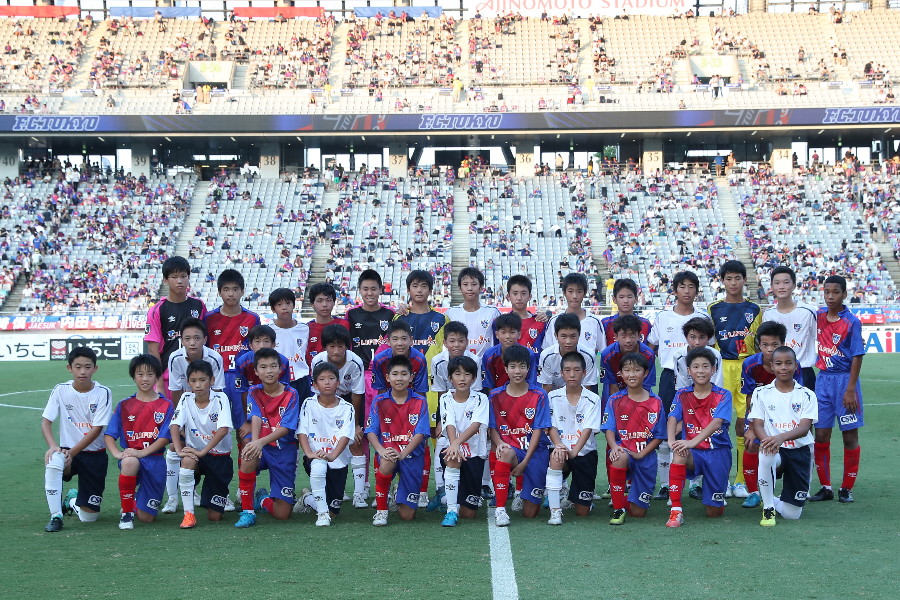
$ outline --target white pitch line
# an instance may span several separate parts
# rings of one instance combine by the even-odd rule
[[[493,600],[518,600],[519,597],[508,529],[495,526],[494,509],[488,508],[487,515],[490,548],[492,589],[493,593]]]
[[[0,407],[13,408],[25,409],[34,410],[43,410],[42,408],[36,407],[24,406],[5,404],[0,404]]]

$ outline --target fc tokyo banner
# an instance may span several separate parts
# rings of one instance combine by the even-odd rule
[[[0,316],[0,331],[30,331],[65,330],[144,330],[146,323],[146,314],[137,314],[133,315],[92,315],[70,316]]]
[[[538,17],[545,13],[552,16],[566,14],[577,17],[585,17],[596,14],[607,15],[637,14],[669,16],[676,12],[681,13],[695,8],[695,2],[686,0],[476,0],[464,3],[471,11],[473,4],[476,11],[485,16],[492,16],[513,12],[528,16]]]

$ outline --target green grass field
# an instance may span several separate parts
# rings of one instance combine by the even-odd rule
[[[413,523],[402,523],[394,513],[388,528],[371,527],[372,510],[345,509],[329,529],[315,529],[312,515],[299,515],[285,524],[261,515],[255,529],[235,530],[235,512],[216,525],[203,520],[191,531],[179,530],[181,515],[161,515],[159,521],[128,532],[118,531],[117,471],[111,463],[102,517],[96,524],[83,524],[69,517],[61,534],[43,533],[48,518],[42,483],[44,445],[39,429],[40,411],[20,407],[43,408],[50,387],[68,377],[63,363],[5,363],[0,374],[2,429],[0,456],[0,534],[5,556],[0,563],[0,596],[4,599],[146,598],[193,599],[240,597],[356,599],[492,598],[492,576],[488,526],[484,515],[451,529],[440,528],[441,513],[423,514]],[[743,510],[733,501],[722,520],[706,520],[700,502],[686,500],[686,525],[675,531],[663,527],[668,511],[664,505],[653,505],[645,520],[627,519],[624,527],[609,527],[606,501],[596,504],[593,516],[579,521],[567,511],[565,524],[557,529],[546,525],[546,510],[538,520],[526,521],[514,515],[509,535],[520,599],[593,598],[651,599],[656,598],[896,598],[896,585],[886,569],[900,552],[900,531],[891,492],[896,487],[900,402],[894,392],[900,381],[900,358],[875,354],[864,360],[863,381],[867,425],[861,433],[862,462],[855,504],[808,505],[800,522],[779,521],[776,528],[759,527],[760,510]],[[112,388],[119,399],[132,390],[124,363],[102,363],[96,379]],[[839,441],[833,448],[833,476],[840,482],[842,454]],[[601,474],[596,487],[606,489],[605,475]],[[298,490],[306,485],[305,475],[297,483]]]

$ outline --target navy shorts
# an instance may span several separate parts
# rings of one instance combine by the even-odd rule
[[[74,476],[78,476],[78,495],[76,499],[76,506],[89,508],[94,511],[99,511],[105,489],[105,482],[107,474],[109,457],[105,450],[99,451],[82,451],[72,458],[70,471],[63,476],[64,481],[71,481]]]
[[[308,398],[313,395],[312,392],[310,379],[309,375],[290,382],[290,386],[298,392],[298,396],[301,403]]]
[[[856,389],[858,407],[856,412],[848,412],[843,403],[843,397],[848,385],[850,376],[849,372],[838,372],[820,371],[815,384],[815,391],[818,401],[818,419],[814,426],[818,429],[830,429],[834,427],[836,420],[841,431],[857,429],[864,425],[863,412],[863,401],[860,382],[857,380]]]
[[[195,472],[195,478],[203,477],[200,506],[219,513],[223,513],[227,499],[229,486],[232,480],[234,472],[233,460],[230,455],[219,455],[207,454],[199,459]]]
[[[691,453],[694,463],[694,469],[687,469],[686,476],[689,480],[703,475],[702,493],[702,503],[708,506],[721,507],[725,505],[725,494],[728,487],[728,479],[732,464],[732,455],[731,448],[725,447],[707,449],[692,449]]]
[[[332,468],[330,462],[326,473],[325,492],[326,500],[330,513],[337,514],[340,512],[348,475],[348,467],[336,468]],[[310,476],[311,468],[311,461],[305,454],[303,457],[303,466],[306,473]]]
[[[592,506],[598,466],[598,452],[594,450],[582,456],[577,456],[566,461],[563,477],[567,477],[570,472],[572,476],[568,498],[572,503],[584,506]]]
[[[396,496],[396,503],[405,505],[413,509],[417,509],[422,480],[422,475],[424,467],[424,453],[417,456],[410,456],[396,463],[396,468],[395,473],[399,478]]]
[[[549,465],[549,452],[547,448],[539,446],[534,452],[525,468],[523,475],[523,485],[520,497],[524,500],[536,504],[541,504],[545,494],[547,469]],[[512,448],[516,455],[517,461],[520,462],[525,458],[526,450],[516,448]]]
[[[460,464],[460,479],[458,493],[458,501],[461,506],[472,510],[477,511],[482,502],[481,491],[482,479],[484,468],[485,459],[478,456],[472,456]]]
[[[282,500],[293,505],[295,501],[295,482],[298,454],[298,444],[289,444],[282,448],[278,448],[268,445],[263,447],[258,469],[258,473],[263,470],[269,470],[270,486],[270,497]]]
[[[813,367],[805,367],[801,369],[801,374],[803,386],[811,390],[815,391],[816,379],[816,375],[815,371]]]
[[[780,498],[783,502],[799,507],[803,507],[807,499],[811,476],[811,445],[798,448],[780,448],[779,452],[781,460],[780,470],[782,481],[782,491]]]
[[[240,382],[240,378],[238,372],[226,371],[224,375],[225,381],[225,385],[224,392],[230,401],[232,421],[234,430],[239,428],[246,422],[247,418],[246,408],[242,400],[242,392],[238,389]]]
[[[657,452],[655,450],[643,458],[639,460],[629,455],[628,463],[627,476],[631,481],[631,485],[628,497],[628,501],[645,509],[649,507],[655,485],[657,474]]]
[[[140,464],[137,477],[135,498],[136,508],[151,515],[155,516],[160,506],[162,497],[165,487],[167,472],[164,453],[146,456],[138,459]],[[119,466],[121,470],[121,460]]]

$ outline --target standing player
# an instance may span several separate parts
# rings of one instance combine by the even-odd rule
[[[533,285],[530,279],[524,275],[518,274],[510,277],[507,281],[507,298],[511,306],[511,313],[518,315],[522,319],[521,333],[518,342],[536,354],[539,354],[542,348],[547,324],[547,313],[533,314],[528,311],[528,307],[531,301]]]
[[[567,313],[554,318],[551,322],[553,326],[555,343],[543,349],[539,358],[539,372],[537,381],[548,392],[565,386],[565,382],[562,376],[561,362],[562,356],[571,352],[580,352],[585,359],[586,368],[583,383],[592,393],[597,393],[598,372],[596,354],[593,347],[584,346],[581,342],[581,325],[585,322],[578,319],[577,315]]]
[[[293,316],[296,304],[296,298],[293,290],[286,288],[279,288],[270,293],[268,300],[270,307],[275,312],[275,318],[271,326],[276,333],[276,340],[275,349],[288,359],[290,367],[290,386],[296,390],[300,398],[308,398],[311,394],[311,389],[309,381],[309,368],[306,357],[306,351],[309,340],[309,326],[296,320]]]
[[[480,299],[485,283],[484,273],[474,267],[467,267],[461,270],[457,278],[457,284],[464,299],[463,303],[447,310],[446,315],[449,320],[463,323],[467,328],[469,337],[468,350],[469,355],[479,364],[486,350],[496,343],[493,331],[493,322],[502,313],[494,306],[482,305]]]
[[[346,319],[334,317],[332,313],[336,303],[337,293],[333,285],[329,283],[319,283],[310,287],[307,292],[309,301],[315,313],[315,318],[307,323],[309,330],[309,340],[307,345],[306,362],[310,369],[312,368],[312,359],[324,349],[322,338],[322,332],[325,327],[333,324],[342,326],[349,331],[350,325]]]
[[[76,347],[67,356],[67,368],[73,379],[54,387],[42,415],[41,430],[49,449],[45,454],[45,493],[51,517],[44,531],[57,532],[63,528],[63,512],[77,514],[81,522],[93,522],[97,520],[104,491],[108,460],[101,434],[111,418],[111,391],[91,379],[98,368],[96,352],[88,347]],[[63,481],[68,481],[78,475],[78,488],[70,491],[62,501]],[[59,443],[53,438],[52,423],[60,416]]]
[[[560,287],[566,299],[567,307],[564,314],[571,314],[576,316],[580,322],[580,345],[587,349],[595,356],[606,347],[606,337],[601,320],[586,311],[582,306],[588,291],[588,284],[587,279],[582,273],[570,273],[564,277]],[[555,323],[563,315],[556,315],[550,319],[547,325],[547,330],[556,333]],[[554,336],[545,336],[543,342],[543,349],[548,348],[558,341]],[[588,365],[588,373],[590,370],[590,365]]]
[[[831,486],[830,463],[830,445],[832,430],[836,419],[842,435],[844,447],[844,467],[842,483],[838,495],[839,502],[853,502],[852,488],[856,482],[860,459],[859,430],[864,424],[863,415],[863,402],[859,377],[865,350],[861,334],[861,322],[844,304],[847,294],[846,278],[834,274],[826,279],[824,285],[825,306],[817,310],[818,375],[815,390],[818,401],[818,420],[815,432],[815,462],[817,472],[822,488],[808,500],[812,502],[832,500],[834,496]]]
[[[640,341],[647,344],[652,325],[648,319],[636,315],[634,310],[638,297],[638,286],[632,279],[628,278],[616,279],[613,286],[613,300],[617,307],[617,312],[601,319],[601,323],[606,336],[607,347],[615,342],[615,333],[612,327],[613,322],[621,316],[632,315],[636,316],[641,322],[641,334]]]
[[[816,374],[813,368],[817,360],[816,343],[816,308],[808,305],[796,302],[793,298],[793,293],[796,288],[796,273],[790,267],[778,266],[771,271],[771,288],[776,304],[763,312],[762,321],[775,321],[786,326],[786,344],[794,350],[797,356],[803,377],[803,386],[811,390],[815,389]]]

